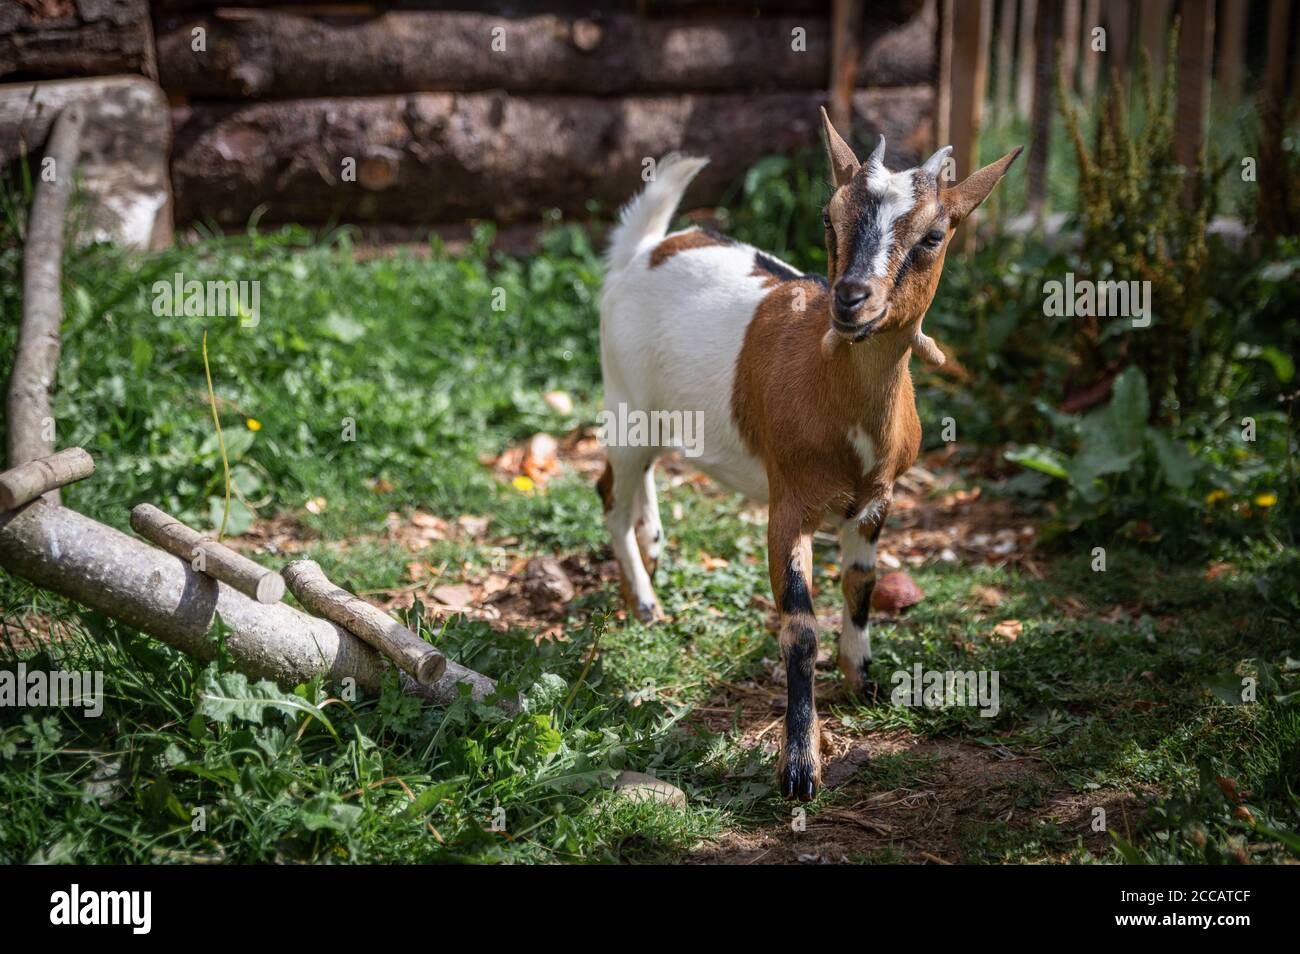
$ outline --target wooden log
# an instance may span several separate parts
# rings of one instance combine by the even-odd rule
[[[253,678],[268,678],[288,688],[323,674],[337,685],[352,679],[359,688],[377,692],[390,665],[382,655],[338,625],[302,612],[284,603],[260,604],[221,582],[194,571],[188,562],[71,510],[38,499],[20,509],[0,515],[0,566],[36,585],[73,600],[205,661],[215,658],[218,643],[209,635],[218,614],[229,631],[224,645],[236,668]],[[403,690],[443,706],[456,700],[465,684],[475,699],[485,701],[497,693],[495,680],[450,661],[442,678],[429,687],[398,671]],[[509,714],[519,711],[519,699],[505,698],[496,703]]]
[[[314,560],[298,560],[289,563],[282,573],[293,594],[304,607],[314,614],[333,621],[381,652],[424,685],[435,683],[447,668],[447,659],[443,654],[391,617],[362,599],[333,584]]]
[[[765,20],[721,17],[654,19],[620,14],[593,19],[544,15],[515,18],[460,12],[393,11],[356,21],[321,20],[273,10],[228,9],[197,17],[172,15],[162,19],[157,43],[162,85],[169,93],[222,98],[296,98],[345,91],[349,96],[431,91],[581,92],[593,95],[675,91],[706,92],[821,89],[832,66],[831,29],[826,17],[787,17]],[[922,13],[901,24],[877,22],[871,32],[853,31],[866,41],[846,78],[864,86],[901,86],[928,82],[932,65],[933,22]]]
[[[69,448],[49,456],[34,459],[0,474],[0,511],[11,510],[54,490],[93,474],[95,467],[92,457],[82,448]]]
[[[98,75],[112,73],[140,73],[152,78],[157,76],[153,54],[153,39],[148,0],[77,0],[77,2],[39,4],[16,2],[0,2],[0,79],[16,74],[25,77],[62,77]]]
[[[712,158],[691,189],[700,204],[715,203],[760,156],[816,144],[823,92],[753,95],[700,95],[618,98],[575,96],[514,97],[502,94],[415,94],[399,97],[351,97],[339,100],[294,100],[233,106],[195,104],[175,111],[177,129],[173,165],[178,221],[213,219],[228,227],[242,227],[258,206],[265,205],[263,221],[316,223],[334,221],[425,224],[488,217],[503,223],[535,219],[541,206],[584,217],[592,200],[613,211],[641,187],[644,161],[677,149]],[[890,162],[917,162],[933,95],[927,86],[854,93],[855,130],[871,139],[884,133],[893,147]],[[356,182],[344,178],[347,159],[355,164]]]
[[[1191,205],[1195,200],[1198,186],[1196,172],[1203,156],[1205,141],[1205,128],[1209,112],[1211,69],[1214,40],[1215,0],[1183,0],[1178,52],[1178,74],[1175,113],[1174,145],[1175,159],[1187,172],[1183,186],[1184,205]]]
[[[56,115],[74,103],[85,113],[77,169],[80,184],[78,230],[69,240],[76,242],[108,241],[136,248],[161,248],[169,245],[172,237],[170,173],[171,117],[165,96],[156,84],[140,76],[121,76],[82,80],[48,81],[0,85],[0,164],[40,152],[47,142]]]
[[[192,568],[224,583],[263,604],[277,603],[284,597],[285,583],[279,573],[269,569],[192,529],[151,504],[143,503],[132,509],[129,525],[139,534],[168,552],[190,561]]]
[[[54,453],[55,424],[48,396],[54,382],[60,349],[60,328],[62,316],[61,270],[66,212],[74,178],[84,114],[78,105],[64,109],[55,121],[33,197],[23,259],[23,313],[19,329],[15,357],[7,394],[7,444],[8,464],[11,468]],[[60,502],[57,488],[47,493],[50,503]]]

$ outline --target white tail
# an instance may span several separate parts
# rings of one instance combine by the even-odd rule
[[[646,188],[623,207],[620,214],[620,224],[613,229],[607,257],[608,269],[613,271],[625,268],[642,247],[658,244],[666,235],[670,221],[687,187],[709,160],[705,158],[684,156],[674,153],[661,158],[657,164],[655,177]]]

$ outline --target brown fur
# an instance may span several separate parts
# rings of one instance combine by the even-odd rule
[[[649,264],[651,268],[658,267],[675,255],[691,249],[730,244],[729,240],[724,237],[699,228],[695,228],[667,238],[660,242],[651,252]]]
[[[852,244],[871,203],[865,171],[827,122],[828,150],[837,189],[826,209],[829,289],[809,278],[774,283],[756,310],[738,356],[732,395],[732,417],[747,448],[765,464],[769,490],[769,574],[781,621],[781,651],[786,663],[789,699],[778,776],[785,794],[807,799],[820,783],[819,723],[812,691],[817,629],[810,598],[812,534],[827,514],[841,521],[860,519],[855,531],[875,542],[897,478],[915,462],[922,438],[908,362],[914,340],[925,340],[919,327],[936,291],[949,241],[957,224],[984,198],[1016,155],[1011,154],[952,189],[941,189],[933,178],[919,170],[914,176],[914,207],[893,223],[894,246],[886,277],[869,279],[870,299],[888,307],[881,318],[853,316],[853,333],[832,323],[832,289],[852,260]],[[842,568],[845,613],[864,617],[875,583],[874,567],[854,565]],[[865,434],[874,454],[866,472],[853,438]],[[840,661],[850,688],[861,691],[864,673],[850,668],[843,654]],[[944,237],[932,248],[921,240],[939,225]]]

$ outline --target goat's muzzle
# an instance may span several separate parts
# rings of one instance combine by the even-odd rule
[[[878,279],[863,280],[845,276],[835,283],[831,300],[831,323],[836,332],[851,343],[863,340],[877,330],[889,311],[888,293],[885,283]]]

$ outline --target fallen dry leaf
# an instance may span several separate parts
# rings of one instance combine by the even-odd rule
[[[1213,562],[1205,571],[1204,578],[1206,582],[1212,582],[1233,571],[1234,568],[1232,564],[1224,562]]]
[[[976,585],[971,590],[971,596],[982,605],[991,608],[996,608],[1004,601],[1005,595],[999,588],[992,586]]]
[[[473,594],[469,587],[463,584],[444,584],[434,588],[431,595],[439,602],[453,609],[463,609],[473,600]]]
[[[730,566],[729,561],[723,558],[717,557],[705,553],[701,555],[701,564],[706,571],[711,571]]]
[[[1021,621],[1016,619],[1010,619],[999,622],[994,628],[993,635],[1007,640],[1013,642],[1021,635],[1023,629],[1023,625]]]

